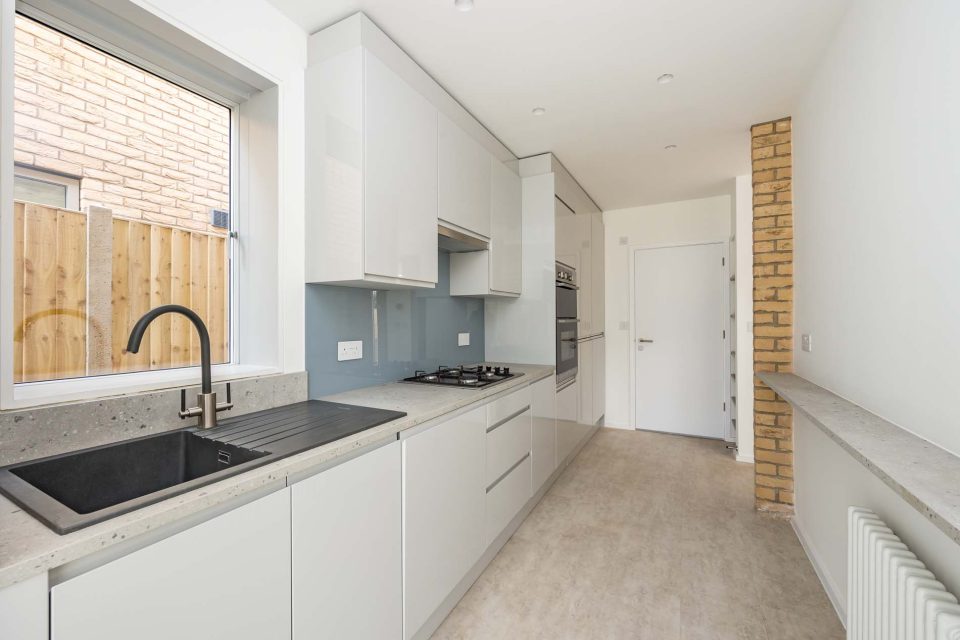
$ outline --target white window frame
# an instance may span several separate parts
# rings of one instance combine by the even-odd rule
[[[72,210],[79,211],[80,207],[80,178],[75,176],[70,176],[56,172],[20,164],[15,164],[14,171],[15,177],[21,177],[40,182],[65,186],[66,188],[65,204],[64,208]]]
[[[15,15],[19,9],[29,9],[22,13],[148,72],[214,101],[230,109],[230,206],[231,216],[229,318],[229,363],[212,366],[214,382],[279,373],[280,340],[278,335],[276,349],[251,349],[262,362],[241,361],[239,309],[243,293],[239,275],[241,258],[235,233],[244,207],[238,182],[240,174],[239,165],[241,157],[255,153],[257,148],[241,149],[240,142],[244,125],[240,100],[227,98],[95,37],[54,18],[17,4],[15,0],[0,0],[0,103],[0,114],[12,116],[13,96],[12,68],[13,64],[13,38]],[[0,410],[17,409],[74,401],[87,400],[200,384],[200,366],[13,384],[13,335],[12,308],[3,308],[12,301],[12,260],[0,263],[0,397]],[[4,194],[0,206],[0,255],[12,255],[12,239],[2,237],[12,231],[12,199],[6,195],[12,192],[14,175],[22,171],[20,166],[13,170],[12,117],[2,117],[0,121],[0,193]],[[272,301],[248,299],[246,308],[261,308]],[[246,185],[244,191],[249,192],[250,186]]]

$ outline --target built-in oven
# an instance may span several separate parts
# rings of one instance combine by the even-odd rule
[[[576,269],[557,261],[556,266],[556,372],[558,388],[569,385],[576,380],[578,360],[577,344],[578,334]]]

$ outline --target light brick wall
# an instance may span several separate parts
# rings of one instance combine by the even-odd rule
[[[226,108],[121,61],[22,16],[17,16],[15,35],[15,162],[80,177],[80,206],[95,205],[111,209],[117,215],[201,231],[220,231],[208,225],[210,208],[229,209],[229,112]]]
[[[754,288],[754,371],[792,371],[793,243],[791,118],[754,125],[751,129],[753,178]],[[755,497],[758,510],[791,514],[794,505],[792,408],[755,376],[754,426],[755,440]]]

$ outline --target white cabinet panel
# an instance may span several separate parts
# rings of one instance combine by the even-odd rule
[[[593,399],[594,387],[593,383],[594,373],[594,355],[595,339],[578,343],[578,362],[577,379],[580,397],[577,422],[584,424],[593,424]]]
[[[605,372],[605,338],[601,338],[593,341],[593,367],[592,422],[589,424],[596,424],[605,414],[605,399],[606,395]]]
[[[48,640],[48,585],[46,572],[29,579],[0,590],[0,638],[14,640]]]
[[[506,527],[526,503],[531,495],[531,457],[527,455],[503,478],[488,491],[486,498],[486,544],[491,543]]]
[[[524,412],[492,428],[486,435],[486,482],[487,488],[494,483],[518,461],[531,451],[531,413],[528,407]]]
[[[488,421],[487,426],[491,427],[497,423],[529,407],[532,399],[531,388],[528,386],[504,396],[500,397],[488,404]]]
[[[601,212],[590,214],[591,222],[591,302],[592,314],[591,321],[592,333],[605,332],[605,247],[604,226]]]
[[[555,378],[551,376],[532,385],[532,452],[532,492],[538,492],[556,468],[557,460],[556,450],[557,446],[556,399]]]
[[[490,286],[492,290],[518,294],[522,293],[522,239],[521,178],[508,167],[496,159],[491,157],[490,274]]]
[[[307,640],[317,638],[357,639],[376,638],[400,638],[402,634],[401,553],[401,498],[399,488],[401,473],[401,443],[394,442],[292,485],[293,640]]]
[[[580,429],[578,422],[579,390],[580,381],[575,382],[556,393],[557,418],[557,465],[562,464],[579,443]]]
[[[290,640],[290,491],[286,488],[64,582],[51,588],[51,640],[169,640],[173,638],[193,638],[247,640]]]
[[[440,113],[438,127],[439,159],[439,199],[438,218],[443,221],[484,237],[490,238],[491,171],[490,156],[486,149],[445,116]]]
[[[432,105],[370,52],[365,51],[364,146],[364,209],[365,267],[367,273],[388,277],[433,282],[437,281],[437,191],[438,187],[437,124],[438,113]]]
[[[484,548],[485,476],[484,459],[487,406],[482,406],[403,440],[403,554],[404,638],[411,638],[480,557]]]

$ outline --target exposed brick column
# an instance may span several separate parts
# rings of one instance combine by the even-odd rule
[[[793,238],[791,121],[789,117],[751,127],[753,182],[754,275],[754,371],[792,371]],[[755,377],[754,425],[755,441],[755,496],[757,510],[787,514],[792,513],[794,504],[792,409],[786,402]]]

